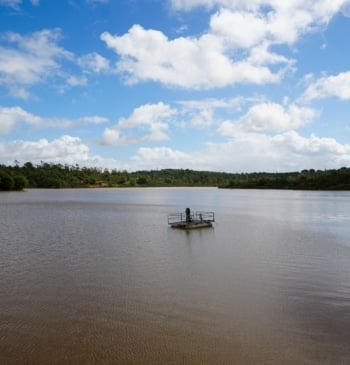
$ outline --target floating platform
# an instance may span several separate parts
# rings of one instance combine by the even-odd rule
[[[186,211],[182,213],[173,213],[168,215],[168,224],[173,228],[178,228],[187,230],[192,229],[212,227],[212,223],[215,222],[215,217],[214,212],[205,212],[201,211],[191,212],[189,208],[186,208]]]

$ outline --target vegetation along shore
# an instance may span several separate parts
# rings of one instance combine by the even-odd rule
[[[187,169],[167,169],[131,172],[87,167],[81,167],[77,165],[65,165],[54,163],[42,163],[34,166],[31,162],[27,162],[20,167],[17,163],[13,166],[0,165],[0,190],[22,190],[26,188],[81,188],[104,187],[176,187],[184,186],[203,187],[216,186],[222,188],[257,189],[293,189],[316,190],[350,190],[350,168],[344,167],[338,169],[320,170],[309,169],[298,172],[270,173],[263,172],[245,173],[233,173],[191,170]]]

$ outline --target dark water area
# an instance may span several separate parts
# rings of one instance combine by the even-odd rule
[[[159,189],[28,190],[22,193],[0,193],[0,364],[350,364],[350,192],[322,192],[198,189],[193,188]],[[186,209],[215,211],[215,227],[187,232],[170,228],[167,224],[167,214]]]

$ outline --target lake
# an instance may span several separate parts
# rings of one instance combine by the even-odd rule
[[[19,193],[0,193],[0,364],[310,364],[350,364],[350,192],[318,192],[263,190],[225,190],[213,188],[146,188],[142,189],[30,190]],[[215,227],[186,232],[167,227],[167,214],[184,211],[187,206],[194,210],[215,211]]]

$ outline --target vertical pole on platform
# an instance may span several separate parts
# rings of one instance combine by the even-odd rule
[[[191,222],[191,217],[190,208],[186,208],[185,212],[186,216],[186,220],[187,224],[189,222]]]

